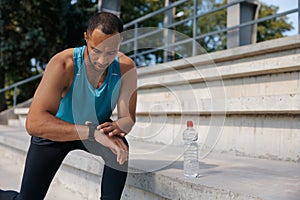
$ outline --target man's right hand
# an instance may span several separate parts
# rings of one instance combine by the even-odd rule
[[[117,162],[121,165],[126,161],[128,160],[128,148],[127,146],[121,138],[117,136],[108,136],[107,133],[106,135],[102,129],[98,130],[97,128],[95,131],[95,140],[99,143],[110,149],[113,153],[117,155]]]

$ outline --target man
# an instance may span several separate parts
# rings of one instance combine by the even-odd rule
[[[26,162],[20,193],[13,191],[0,191],[0,200],[16,199],[21,200],[43,200],[54,176],[66,155],[72,150],[79,149],[101,156],[105,162],[101,187],[101,199],[120,199],[126,181],[128,162],[128,144],[124,136],[130,131],[135,122],[137,76],[134,62],[128,57],[118,51],[121,40],[120,34],[123,30],[123,25],[119,18],[110,13],[103,12],[93,15],[89,21],[87,30],[84,34],[86,46],[65,50],[57,54],[49,61],[40,84],[37,89],[27,117],[26,126],[27,131],[32,136]],[[117,106],[118,119],[114,121],[109,120],[116,105]]]

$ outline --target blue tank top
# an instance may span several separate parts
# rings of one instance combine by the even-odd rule
[[[74,48],[74,72],[73,81],[66,95],[61,99],[59,108],[56,117],[67,122],[74,124],[79,124],[84,125],[85,121],[90,121],[97,124],[100,124],[110,119],[112,112],[115,108],[118,100],[121,86],[121,79],[120,64],[117,56],[108,68],[105,80],[99,88],[94,88],[90,83],[87,77],[84,61],[84,50],[86,46],[81,46],[83,47]],[[50,140],[42,139],[44,138],[33,137],[33,142],[41,144],[49,144]]]
[[[87,77],[86,70],[84,62],[84,52],[85,46],[82,47],[76,48],[74,50],[74,76],[73,80],[72,85],[64,98],[61,100],[58,112],[57,111],[56,117],[68,122],[75,124],[84,124],[86,120],[98,124],[107,121],[110,117],[117,103],[119,95],[121,84],[120,64],[117,56],[108,68],[105,80],[100,87],[95,89],[89,82]]]

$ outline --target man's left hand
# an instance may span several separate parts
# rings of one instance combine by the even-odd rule
[[[116,121],[112,121],[114,122],[106,122],[102,124],[98,125],[97,129],[100,130],[101,128],[104,132],[104,133],[109,135],[110,136],[118,136],[123,137],[127,134],[123,132],[117,124]]]

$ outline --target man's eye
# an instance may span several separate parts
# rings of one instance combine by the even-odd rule
[[[101,50],[93,49],[93,53],[97,54],[101,54],[103,52],[99,51]]]
[[[115,50],[114,52],[109,52],[108,55],[115,55],[116,54]]]

